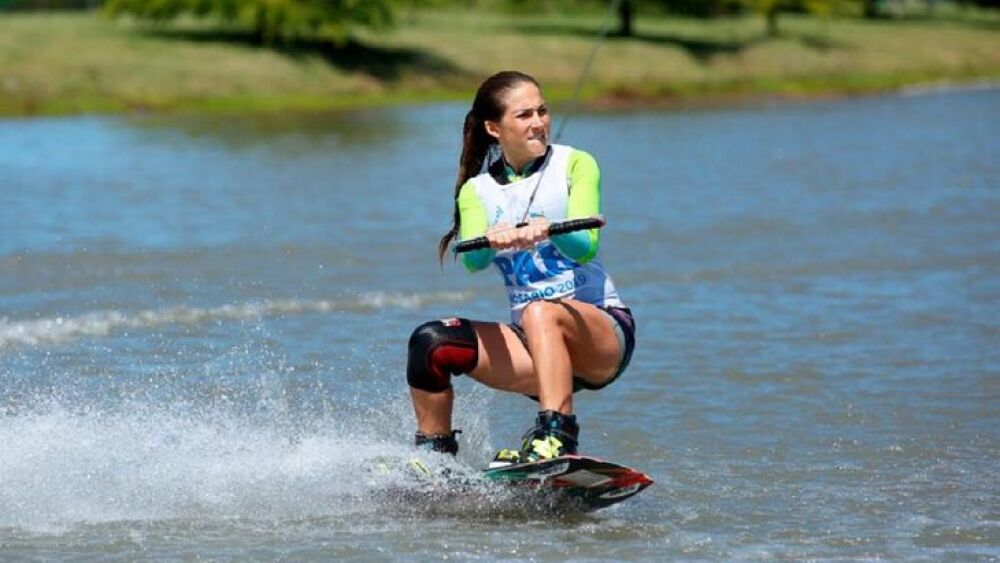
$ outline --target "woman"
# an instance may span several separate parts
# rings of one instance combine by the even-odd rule
[[[457,234],[462,240],[486,235],[492,247],[460,255],[468,271],[479,271],[492,264],[504,279],[511,305],[511,325],[455,318],[425,323],[415,330],[409,342],[407,376],[418,425],[416,445],[452,455],[459,451],[451,419],[454,396],[450,375],[466,374],[490,387],[536,398],[540,406],[534,425],[524,434],[520,450],[502,450],[495,459],[498,464],[545,459],[578,452],[578,429],[571,395],[578,389],[599,389],[611,383],[627,367],[634,344],[634,322],[598,259],[599,229],[548,236],[549,222],[600,214],[600,171],[590,154],[565,146],[549,144],[550,116],[537,80],[521,72],[503,71],[483,82],[465,119],[452,229],[439,242],[440,261]]]

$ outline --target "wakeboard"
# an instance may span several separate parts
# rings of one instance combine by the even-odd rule
[[[545,492],[572,499],[585,510],[596,510],[610,506],[636,495],[654,482],[648,475],[628,467],[593,457],[577,455],[568,455],[535,462],[529,462],[485,469],[483,474],[488,480],[509,485],[537,488]]]

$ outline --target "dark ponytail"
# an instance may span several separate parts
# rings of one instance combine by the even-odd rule
[[[491,76],[482,83],[477,91],[472,107],[465,117],[463,128],[463,146],[460,158],[458,174],[454,191],[454,207],[452,227],[439,241],[439,262],[443,262],[444,257],[452,240],[458,235],[460,226],[460,215],[458,205],[458,195],[463,185],[471,178],[478,175],[489,152],[491,146],[497,141],[486,132],[485,121],[500,121],[505,111],[504,94],[523,82],[529,82],[540,87],[537,81],[529,75],[515,71],[502,71]]]

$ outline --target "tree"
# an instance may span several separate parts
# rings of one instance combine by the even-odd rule
[[[80,10],[84,10],[96,8],[100,6],[100,0],[0,0],[0,11],[8,10],[13,11]]]
[[[668,11],[675,13],[704,18],[710,18],[733,14],[739,12],[743,9],[743,5],[744,0],[659,0],[658,4]]]
[[[617,35],[623,37],[632,37],[634,33],[634,14],[631,0],[621,0],[618,4],[619,30]]]
[[[781,13],[788,12],[811,13],[821,15],[828,15],[849,5],[859,5],[865,2],[875,2],[879,0],[647,0],[643,3],[636,0],[622,0],[622,4],[655,4],[667,11],[691,16],[709,18],[748,12],[759,13],[765,17],[768,35],[773,37],[779,35],[779,17]],[[622,30],[631,29],[631,23],[626,23],[624,13],[620,18]],[[978,0],[982,1],[1000,1],[1000,0]],[[633,17],[629,9],[629,18]]]
[[[742,0],[747,7],[754,11],[764,15],[767,23],[767,34],[771,37],[779,36],[780,32],[778,21],[781,12],[797,12],[828,16],[834,12],[847,6],[860,4],[866,0]]]
[[[632,37],[634,33],[634,20],[637,6],[658,6],[665,11],[699,17],[714,17],[732,13],[738,11],[740,0],[618,0],[616,6],[619,25],[617,35],[621,37]]]
[[[141,19],[161,22],[171,20],[183,15],[191,15],[201,18],[213,17],[247,26],[258,43],[267,45],[290,42],[307,37],[319,37],[336,42],[346,41],[353,27],[358,26],[378,29],[390,26],[394,21],[394,0],[107,0],[105,10],[113,16],[128,15]]]
[[[781,12],[791,11],[821,13],[829,13],[838,4],[863,1],[861,0],[647,0],[644,4],[655,4],[670,12],[698,17],[716,17],[751,11],[764,15],[767,22],[768,35],[773,36],[779,35],[778,19]],[[621,0],[619,6],[620,36],[632,36],[633,4],[639,3],[635,0]]]

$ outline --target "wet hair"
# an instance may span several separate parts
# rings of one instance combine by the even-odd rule
[[[525,81],[540,88],[539,84],[532,76],[516,71],[501,71],[489,77],[479,86],[471,108],[466,115],[463,128],[463,145],[459,163],[459,168],[454,193],[454,211],[452,227],[439,241],[439,261],[442,262],[450,243],[459,233],[460,219],[458,204],[458,195],[463,185],[471,178],[479,173],[492,145],[498,142],[486,132],[485,121],[499,121],[506,110],[504,99],[507,93]]]

